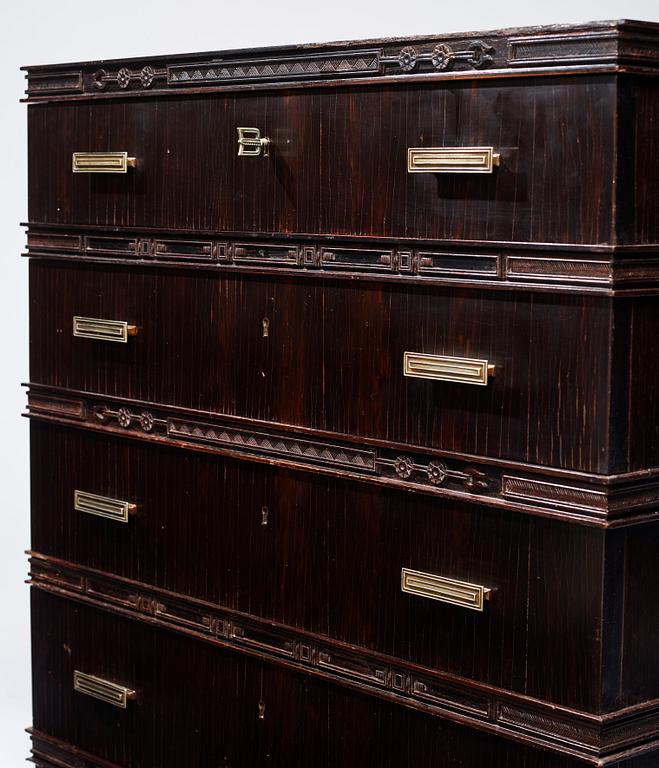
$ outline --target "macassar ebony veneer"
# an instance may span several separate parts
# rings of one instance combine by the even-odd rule
[[[659,613],[652,597],[659,589],[659,196],[658,192],[659,24],[621,21],[482,33],[27,67],[31,377],[28,386],[32,468],[33,762],[42,768],[167,768],[175,766],[399,766],[465,768],[655,768],[659,763]]]
[[[611,243],[614,208],[613,181],[616,175],[615,132],[618,89],[615,77],[596,79],[550,79],[531,93],[519,81],[454,83],[441,89],[430,85],[347,88],[280,94],[201,96],[122,101],[108,100],[95,105],[92,123],[87,102],[44,104],[30,111],[30,222],[266,233],[299,233],[403,238],[572,243]],[[489,177],[407,173],[407,148],[432,144],[481,147],[496,144],[501,154],[501,168]],[[71,174],[69,166],[73,151],[108,151],[111,145],[125,147],[140,160],[130,177]],[[236,126],[255,126],[272,139],[269,162],[245,162],[234,150]],[[583,110],[592,113],[591,122],[578,119]],[[602,190],[603,197],[591,193],[592,184]]]
[[[652,354],[659,324],[655,298],[642,296],[618,300],[591,294],[512,292],[320,280],[312,282],[285,277],[111,265],[67,263],[40,257],[31,262],[31,378],[34,385],[93,393],[98,396],[175,406],[342,438],[384,440],[391,445],[425,448],[610,475],[659,465],[659,398],[648,397],[642,382],[659,376],[658,356]],[[486,386],[467,386],[459,381],[434,381],[423,377],[423,371],[406,372],[405,353],[486,360],[493,365]],[[134,327],[134,334],[121,345],[73,335],[70,329],[74,316],[118,319]]]

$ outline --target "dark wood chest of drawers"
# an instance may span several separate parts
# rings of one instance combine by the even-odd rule
[[[33,761],[42,768],[248,768],[252,766],[413,768],[657,768],[659,762],[659,263],[659,24],[607,21],[596,24],[28,68],[30,336],[29,412],[32,462]]]

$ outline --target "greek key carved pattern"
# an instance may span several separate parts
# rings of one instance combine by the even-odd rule
[[[190,263],[239,270],[259,269],[274,273],[282,270],[315,272],[326,274],[382,275],[399,280],[410,278],[433,282],[485,281],[514,286],[526,286],[531,283],[542,284],[548,288],[565,286],[586,286],[606,291],[646,285],[653,288],[659,281],[659,260],[648,257],[641,259],[593,259],[573,254],[531,255],[527,246],[524,256],[487,249],[457,249],[447,246],[431,251],[424,247],[355,243],[349,241],[342,245],[321,241],[310,243],[279,241],[255,237],[248,240],[187,239],[170,235],[150,237],[132,234],[77,234],[56,232],[41,228],[28,230],[28,251],[33,258],[59,255],[81,259],[111,258],[142,263],[166,264],[173,267]]]

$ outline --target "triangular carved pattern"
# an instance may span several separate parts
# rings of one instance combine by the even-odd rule
[[[220,66],[205,69],[178,70],[170,72],[170,82],[177,82],[267,78],[281,76],[285,77],[299,75],[319,75],[326,74],[377,71],[378,67],[378,56],[367,57],[359,56],[354,57],[318,59],[275,62]]]
[[[168,426],[168,435],[227,444],[252,450],[260,450],[265,452],[288,455],[314,461],[321,461],[327,464],[343,465],[368,470],[375,470],[375,457],[372,452],[352,450],[338,446],[315,443],[278,436],[255,433],[208,425],[190,424],[171,420]]]

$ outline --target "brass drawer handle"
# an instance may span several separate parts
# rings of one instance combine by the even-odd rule
[[[490,599],[492,590],[486,587],[415,570],[403,568],[401,572],[401,588],[403,592],[481,612],[484,610],[484,602]]]
[[[136,692],[124,686],[75,670],[74,673],[73,684],[74,690],[120,708],[126,709],[128,701],[135,698]]]
[[[81,512],[98,516],[119,522],[127,523],[129,519],[129,515],[136,511],[136,505],[130,502],[102,496],[78,490],[74,490],[74,509]]]
[[[136,167],[136,157],[129,157],[127,152],[74,152],[72,156],[72,169],[73,173],[120,173],[124,174],[128,172],[128,168],[132,168]]]
[[[137,326],[131,325],[124,321],[118,321],[75,316],[73,318],[73,335],[76,337],[122,343],[127,343],[129,336],[133,336],[137,334]]]
[[[470,173],[491,174],[496,166],[500,165],[502,155],[494,152],[494,147],[456,147],[424,148],[419,147],[415,148],[408,148],[408,173]]]
[[[404,375],[410,377],[486,386],[489,378],[494,375],[496,367],[487,360],[426,354],[410,352],[404,352]]]
[[[238,141],[238,157],[249,156],[254,157],[262,154],[264,158],[269,156],[269,148],[271,141],[268,137],[261,137],[260,129],[249,127],[237,127]]]

